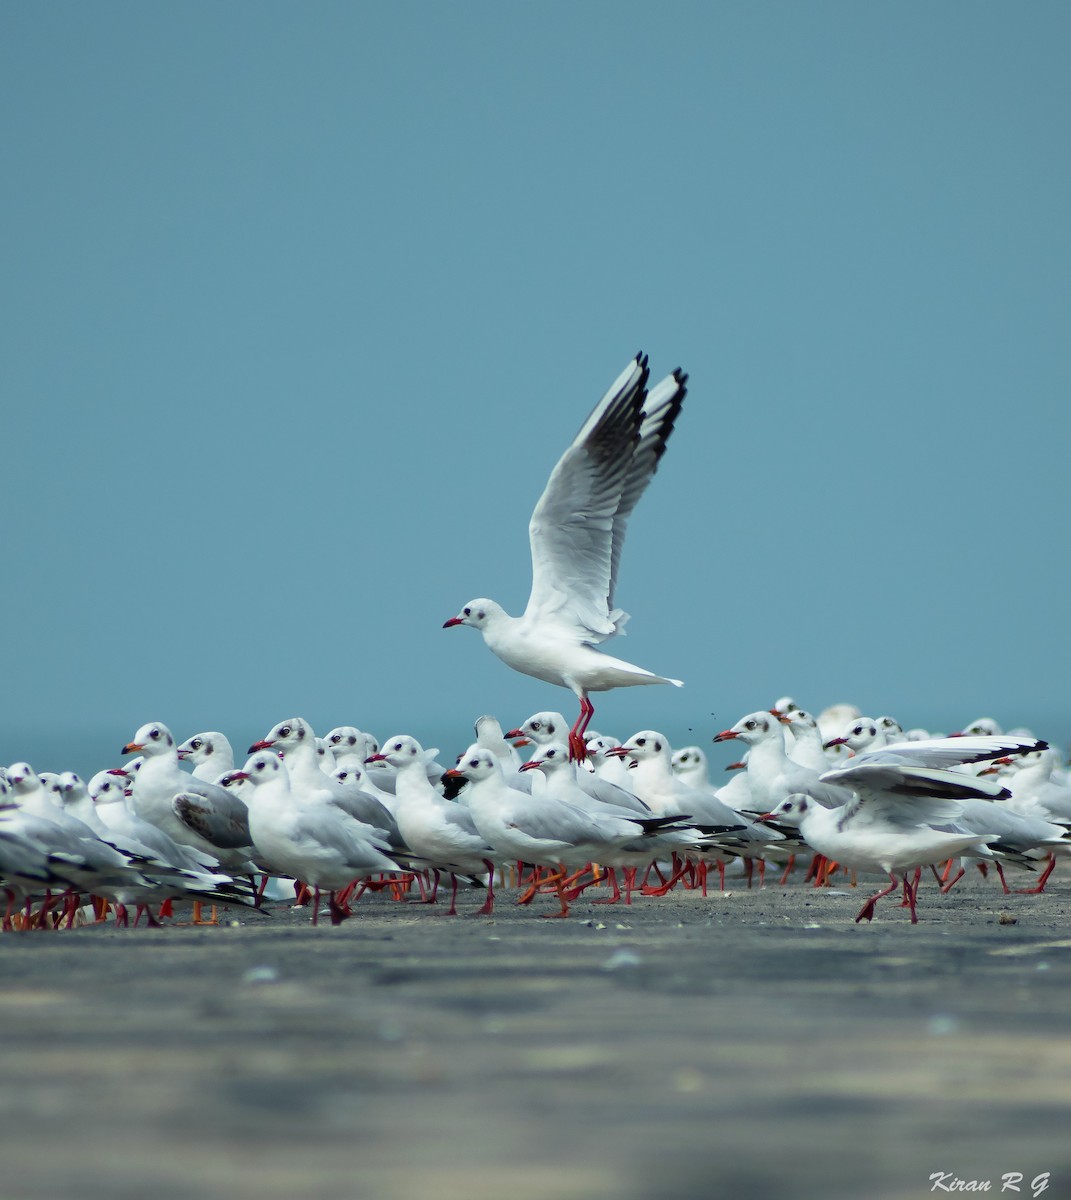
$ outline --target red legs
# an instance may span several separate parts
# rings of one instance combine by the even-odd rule
[[[544,879],[543,870],[538,866],[534,866],[532,872],[531,880],[526,890],[518,899],[517,904],[522,905],[530,903],[538,891]]]
[[[318,887],[313,890],[312,901],[313,910],[312,913],[312,925],[317,927],[318,921],[319,909],[320,891]],[[333,893],[332,898],[333,901]]]
[[[5,933],[13,931],[12,915],[16,907],[16,895],[14,891],[10,889],[5,889],[8,897],[8,903],[6,907],[2,921],[2,929]]]
[[[922,872],[920,867],[916,867],[913,880],[909,885],[905,878],[905,885],[907,889],[911,916],[911,924],[918,924],[916,909],[917,894]]]
[[[571,761],[581,762],[585,761],[587,756],[586,746],[584,735],[594,712],[594,707],[586,696],[580,696],[580,713],[569,734],[568,740]]]
[[[203,905],[198,901],[194,901],[192,923],[195,925],[219,925],[217,909],[215,903],[210,906],[211,915],[207,920],[202,917]]]
[[[610,882],[615,894],[603,900],[592,900],[592,904],[617,904],[617,901],[621,899],[621,884],[617,882],[617,871],[611,867],[607,874],[610,876]]]
[[[653,870],[658,876],[660,883],[666,883],[665,877],[662,873],[656,861],[652,860],[647,866],[640,884],[641,889],[645,894],[650,874]]]
[[[1002,885],[1005,895],[1010,894],[1011,890],[1004,874],[1001,863],[997,860],[994,864]],[[985,868],[986,864],[979,862],[979,866],[983,873],[984,878],[986,874]]]
[[[669,879],[665,880],[657,866],[659,877],[663,882],[660,886],[654,887],[646,885],[642,888],[642,894],[646,895],[663,896],[688,872],[689,865],[686,860],[682,860],[674,851],[672,858],[672,865],[673,869]]]
[[[560,912],[556,913],[544,913],[540,915],[547,919],[567,918],[569,914],[569,910],[563,888],[563,880],[565,876],[565,870],[564,865],[559,864],[559,873],[553,877],[555,888],[561,908]]]
[[[813,858],[803,881],[805,885],[813,879],[815,888],[822,886],[822,879],[827,861],[825,857],[820,854],[816,854]]]
[[[489,859],[485,859],[484,864],[488,871],[487,896],[483,905],[475,915],[482,915],[489,916],[493,914],[494,898],[494,880],[495,866]]]
[[[946,869],[944,877],[938,876],[937,872],[931,865],[931,869],[940,886],[940,890],[943,894],[947,894],[965,874],[965,868],[961,865],[956,875],[948,882],[944,882],[948,873]]]
[[[946,863],[942,875],[938,877],[936,870],[931,863],[931,868],[937,881],[942,885],[947,882],[954,865],[954,858],[950,857]]]
[[[168,897],[161,905],[156,919],[161,920],[165,918],[171,918],[174,916],[173,907],[173,900]]]
[[[787,882],[795,866],[795,853],[790,855],[784,871],[779,880],[779,886],[784,886]]]
[[[748,889],[752,888],[754,866],[755,860],[745,857],[744,859]],[[763,858],[757,859],[758,867],[759,881],[758,885],[761,889],[764,885],[766,863]]]
[[[890,873],[890,886],[871,897],[864,905],[855,919],[856,924],[865,919],[870,922],[873,918],[876,901],[894,892],[901,885],[901,880],[894,874]]]
[[[912,924],[917,924],[917,917],[915,908],[918,889],[923,869],[919,866],[915,868],[913,876],[910,881],[906,873],[903,877],[903,898],[900,907],[910,907]]]
[[[635,867],[624,868],[625,890],[625,905],[631,905],[631,898],[632,892],[636,884],[636,878],[638,869]]]
[[[328,893],[329,909],[332,926],[337,926],[344,920],[351,915],[349,909],[337,904],[335,892],[333,890]],[[314,915],[314,924],[315,922],[315,913]]]
[[[1056,857],[1054,852],[1049,855],[1048,865],[1039,877],[1036,885],[1032,888],[1020,889],[1016,889],[1017,894],[1040,894],[1044,889],[1046,882],[1053,871],[1056,863]]]
[[[436,903],[437,892],[441,873],[438,868],[432,868],[434,880],[430,896],[425,885],[425,873],[417,873],[415,877],[417,882],[421,898],[419,903],[432,904]]]
[[[458,887],[458,882],[457,875],[451,872],[452,887],[450,904],[446,914],[448,916],[457,916],[456,903],[456,899]]]

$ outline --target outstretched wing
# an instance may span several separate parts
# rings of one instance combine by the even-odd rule
[[[613,522],[610,579],[608,597],[608,606],[612,611],[620,561],[628,519],[650,481],[666,448],[667,442],[683,403],[686,392],[687,376],[679,368],[653,388],[646,398],[638,443],[633,454],[626,481]]]
[[[646,355],[637,355],[594,409],[554,469],[534,512],[529,527],[534,581],[525,616],[537,616],[543,621],[556,621],[590,641],[602,641],[622,628],[627,616],[612,606],[626,522],[655,471],[683,399],[685,376],[679,371],[657,386],[651,396],[655,403],[646,405],[649,370]]]

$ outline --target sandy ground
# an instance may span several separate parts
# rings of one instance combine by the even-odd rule
[[[1022,1195],[1047,1171],[1050,1197],[1071,1197],[1071,887],[1058,870],[1044,896],[1008,895],[976,875],[944,898],[924,882],[916,928],[895,902],[882,901],[871,927],[852,922],[870,883],[816,892],[800,884],[640,899],[629,908],[578,901],[569,920],[544,920],[551,898],[520,910],[505,891],[493,918],[445,918],[445,909],[367,896],[343,926],[310,928],[307,911],[278,907],[266,918],[231,909],[219,928],[85,929],[0,938],[0,1027],[3,1031],[0,1196],[13,1200],[264,1198],[565,1197],[901,1198],[933,1195],[932,1173],[1002,1188],[1001,1176],[1020,1171]]]

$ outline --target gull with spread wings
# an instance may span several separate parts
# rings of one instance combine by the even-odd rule
[[[599,651],[597,645],[623,630],[629,614],[613,606],[616,582],[628,519],[655,472],[684,399],[687,377],[679,368],[648,391],[649,368],[646,354],[634,358],[594,409],[554,469],[529,524],[533,580],[528,606],[520,617],[511,616],[493,600],[477,597],[443,626],[468,625],[479,630],[490,650],[515,670],[572,690],[580,702],[580,714],[569,735],[570,754],[577,759],[585,758],[584,734],[594,710],[588,694],[617,687],[682,682],[657,675]]]

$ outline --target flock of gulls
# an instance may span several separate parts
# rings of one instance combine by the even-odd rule
[[[368,888],[433,903],[445,876],[452,886],[447,914],[456,915],[459,883],[481,889],[480,916],[494,913],[494,885],[515,873],[523,905],[544,894],[558,901],[544,916],[567,917],[570,903],[595,882],[613,889],[601,902],[631,903],[633,894],[664,895],[675,887],[706,889],[707,871],[736,864],[762,881],[768,865],[821,887],[837,870],[880,874],[889,884],[867,899],[855,920],[872,920],[877,900],[900,889],[913,923],[923,871],[930,868],[942,892],[954,886],[971,863],[994,871],[1007,892],[1006,867],[1032,871],[1030,891],[1042,891],[1058,857],[1071,853],[1071,783],[1059,755],[1025,729],[1006,733],[986,717],[942,737],[838,705],[815,718],[788,697],[743,717],[712,740],[740,747],[729,782],[714,785],[701,747],[673,748],[658,730],[642,730],[622,741],[591,730],[593,693],[629,686],[681,683],[603,653],[600,644],[623,629],[629,615],[615,606],[615,587],[627,522],[657,468],[685,398],[687,377],[679,370],[650,388],[647,358],[637,354],[596,406],[554,469],[529,523],[533,578],[528,608],[516,618],[491,599],[473,598],[443,626],[473,626],[507,666],[575,693],[580,713],[571,725],[560,712],[539,712],[508,731],[490,715],[477,720],[475,741],[448,768],[408,733],[380,740],[354,726],[340,726],[320,738],[301,717],[281,721],[250,747],[241,766],[222,732],[202,732],[180,743],[158,720],[143,725],[122,749],[130,758],[85,782],[73,773],[39,775],[23,761],[0,770],[0,886],[7,898],[3,929],[53,928],[113,918],[121,924],[172,917],[174,900],[193,900],[196,921],[207,902],[254,909],[309,901],[314,925],[325,899],[332,924],[347,918]]]

